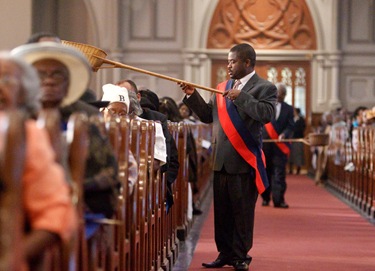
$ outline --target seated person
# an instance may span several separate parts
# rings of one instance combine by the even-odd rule
[[[24,111],[27,117],[26,124],[26,153],[22,179],[22,204],[24,208],[26,221],[25,231],[23,246],[23,255],[30,268],[37,264],[43,254],[49,247],[62,241],[68,243],[77,227],[77,215],[71,200],[70,190],[64,174],[63,168],[55,162],[54,153],[50,144],[46,131],[37,127],[36,122],[33,118],[40,107],[39,95],[40,91],[39,79],[35,69],[18,58],[3,51],[0,55],[0,81],[1,111],[18,108]]]
[[[111,84],[107,84],[102,87],[103,93],[102,101],[95,104],[99,105],[107,123],[113,115],[114,116],[120,117],[128,114],[129,103],[129,99],[128,94],[126,89]],[[128,187],[129,195],[133,193],[134,186],[138,178],[138,166],[133,154],[130,150],[129,152],[128,171]],[[123,165],[119,165],[120,168]]]
[[[130,95],[132,95],[131,90],[130,92],[124,87],[116,85],[108,84],[103,86],[103,90],[104,94],[102,100],[110,102],[109,104],[103,111],[106,115],[117,112],[117,114],[121,113],[122,115],[125,111],[125,106],[127,112],[133,117],[144,121],[144,118],[137,116],[127,109],[134,107],[134,102],[132,103],[133,100]],[[154,158],[160,162],[160,166],[166,164],[167,160],[167,149],[163,132],[163,129],[160,123],[156,122],[155,124],[156,134],[154,149]],[[141,107],[137,108],[142,112]]]
[[[79,99],[87,88],[91,75],[91,68],[86,58],[81,52],[74,48],[57,43],[53,43],[41,42],[42,43],[29,44],[20,46],[12,50],[12,54],[21,57],[36,68],[41,82],[41,101],[43,108],[56,108],[61,112],[62,120],[61,126],[63,131],[65,131],[68,120],[71,114],[75,112],[82,112],[88,115],[99,114],[99,110],[93,106],[84,102]],[[88,130],[89,138],[89,147],[85,170],[84,195],[86,206],[85,214],[86,220],[86,235],[89,239],[96,231],[98,226],[93,220],[106,217],[110,218],[113,216],[117,203],[120,184],[117,178],[117,162],[110,144],[108,138],[103,137],[98,127],[91,123]]]

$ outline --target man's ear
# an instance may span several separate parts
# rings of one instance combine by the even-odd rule
[[[250,59],[246,59],[246,61],[245,62],[247,67],[251,67],[252,64]]]

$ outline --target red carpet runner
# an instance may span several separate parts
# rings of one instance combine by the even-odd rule
[[[249,271],[375,271],[375,226],[366,220],[344,203],[323,188],[315,186],[313,181],[305,176],[288,175],[287,179],[288,187],[286,198],[290,209],[279,209],[261,206],[261,198],[258,199],[255,224],[254,244],[250,254],[253,258]],[[188,270],[206,270],[200,264],[205,261],[212,261],[217,257],[217,253],[213,235],[213,209],[211,205],[207,218],[203,226],[190,266]],[[233,270],[232,267],[227,266],[218,270]]]

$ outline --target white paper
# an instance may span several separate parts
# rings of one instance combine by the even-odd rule
[[[204,139],[202,139],[202,147],[206,149],[209,149],[211,146],[211,142]]]
[[[167,156],[166,141],[163,132],[162,126],[160,123],[156,122],[155,123],[156,132],[155,135],[154,156],[154,158],[161,161],[162,162],[161,165],[165,164],[167,161]]]

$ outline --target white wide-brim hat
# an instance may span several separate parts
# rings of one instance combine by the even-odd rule
[[[79,50],[69,46],[53,42],[41,42],[39,43],[27,44],[16,47],[10,53],[23,59],[28,63],[32,64],[40,60],[47,59],[51,59],[56,60],[64,64],[67,68],[69,72],[69,85],[67,93],[60,106],[63,107],[72,104],[80,98],[87,88],[91,77],[91,68],[86,57]]]

